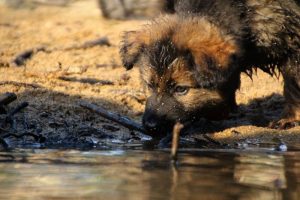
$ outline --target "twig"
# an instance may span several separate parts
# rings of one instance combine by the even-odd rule
[[[28,87],[37,88],[41,88],[41,87],[40,85],[27,83],[12,81],[2,81],[1,80],[0,85],[12,85],[19,86]]]
[[[16,94],[12,93],[6,93],[0,96],[0,106],[7,105],[12,102],[16,100],[17,98]]]
[[[19,112],[23,109],[27,107],[29,105],[28,102],[24,102],[22,103],[15,108],[13,110],[8,113],[7,118],[10,118],[14,115]]]
[[[49,0],[48,1],[42,0],[34,0],[33,3],[42,5],[55,6],[67,6],[69,2],[68,0],[55,0],[57,1]]]
[[[62,49],[66,51],[70,50],[83,49],[91,48],[95,46],[111,46],[111,45],[107,37],[101,37],[94,40],[91,40],[79,45],[77,44],[68,46]]]
[[[41,137],[41,136],[33,134],[34,133],[26,133],[18,134],[12,133],[8,133],[0,137],[2,138],[13,137],[18,138],[22,138],[26,136],[30,136],[34,138],[36,141],[40,141]]]
[[[146,132],[144,128],[138,123],[137,123],[127,117],[119,115],[121,114],[116,114],[108,111],[104,109],[93,104],[92,104],[85,102],[80,102],[80,106],[96,113],[103,117],[115,122],[129,129],[135,130],[144,133]]]
[[[81,78],[71,77],[61,76],[57,78],[64,81],[76,82],[85,83],[93,85],[113,85],[115,84],[111,81],[107,80],[101,80],[90,78]]]
[[[220,146],[224,147],[225,145],[221,143],[220,142],[215,140],[207,135],[208,134],[203,134],[203,138],[204,138],[208,141],[218,146]]]
[[[94,40],[92,40],[85,42],[82,46],[81,44],[81,48],[85,49],[86,48],[90,48],[96,46],[105,46],[103,45],[107,46],[111,46],[111,45],[107,37],[102,37]]]
[[[15,59],[13,61],[17,66],[21,66],[25,64],[26,60],[30,59],[33,55],[34,54],[40,51],[44,51],[46,50],[45,47],[39,47],[35,48],[26,50],[23,52],[17,55]]]
[[[173,132],[172,144],[171,153],[171,157],[173,161],[177,161],[177,154],[179,139],[180,132],[184,126],[180,123],[178,122],[174,125]]]
[[[22,52],[15,57],[12,62],[17,66],[23,66],[27,60],[31,59],[34,55],[35,54],[41,51],[48,53],[50,53],[56,51],[64,51],[80,49],[84,49],[91,48],[95,46],[111,46],[111,45],[107,37],[101,37],[94,40],[91,40],[79,45],[72,45],[62,48],[54,47],[56,48],[48,48],[44,46],[28,49]]]
[[[166,148],[167,148],[170,143],[172,140],[172,133],[168,133],[166,136],[160,139],[158,145],[157,144],[158,148],[163,148],[161,149]]]
[[[8,113],[5,119],[5,121],[3,121],[3,124],[6,123],[10,124],[10,127],[15,130],[16,128],[16,119],[13,118],[14,115],[19,112],[25,108],[29,105],[28,102],[24,102],[20,104]]]

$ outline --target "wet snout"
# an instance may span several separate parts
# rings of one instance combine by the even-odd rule
[[[165,136],[172,127],[174,123],[172,117],[172,110],[170,107],[170,103],[166,101],[169,98],[163,98],[165,97],[160,98],[154,95],[149,98],[148,98],[145,111],[143,117],[143,125],[145,129],[146,129],[148,134],[154,137],[158,137]]]
[[[146,110],[143,116],[143,125],[146,130],[148,134],[154,137],[161,137],[167,135],[167,134],[172,126],[172,122],[168,119],[166,115],[161,115],[157,112],[152,110]]]

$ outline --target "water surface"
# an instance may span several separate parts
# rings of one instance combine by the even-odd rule
[[[180,152],[177,165],[170,163],[169,151],[148,151],[134,150],[94,151],[56,150],[16,150],[12,152],[0,152],[0,199],[123,199],[200,199],[254,199],[258,200],[279,199],[300,199],[300,152],[296,151],[282,153],[265,150],[187,150]]]

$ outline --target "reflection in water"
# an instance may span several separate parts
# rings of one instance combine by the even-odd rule
[[[277,188],[282,189],[286,188],[285,168],[284,163],[284,158],[281,154],[276,156],[274,155],[267,156],[269,155],[242,155],[236,158],[237,164],[235,165],[234,176],[235,180],[240,183],[247,185],[259,186],[263,188],[268,188],[272,189]]]
[[[241,152],[189,151],[179,154],[179,163],[175,166],[170,163],[168,152],[158,151],[95,151],[85,152],[75,151],[36,150],[32,151],[21,151],[9,153],[0,153],[0,199],[123,199],[259,199],[263,200],[274,199],[297,199],[300,191],[298,184],[300,180],[300,161],[298,152],[289,152],[282,154],[271,154],[255,152]]]
[[[245,199],[264,199],[268,200],[279,199],[283,199],[280,191],[287,188],[287,184],[285,174],[285,168],[284,159],[283,155],[260,155],[252,154],[248,155],[246,154],[236,157],[236,162],[234,172],[234,178],[237,183],[248,186],[258,188],[255,190],[250,190],[243,196],[248,197]]]

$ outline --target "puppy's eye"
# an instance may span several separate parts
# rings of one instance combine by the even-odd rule
[[[154,90],[155,86],[153,83],[147,83],[147,87],[152,90]]]
[[[187,86],[176,86],[174,91],[175,91],[176,94],[180,95],[184,95],[188,93],[189,89],[189,87]]]

